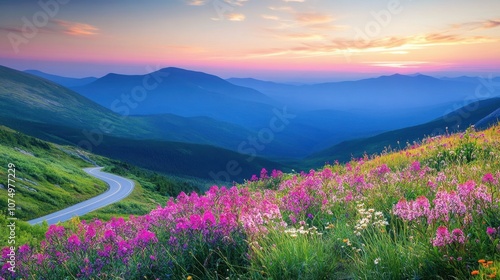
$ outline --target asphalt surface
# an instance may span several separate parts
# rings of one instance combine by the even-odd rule
[[[109,185],[109,189],[104,193],[90,199],[53,213],[27,222],[33,225],[47,221],[49,225],[69,220],[75,216],[81,216],[95,210],[119,201],[127,197],[131,193],[134,188],[134,182],[128,179],[112,174],[101,171],[102,167],[96,167],[92,168],[85,168],[84,171],[94,177],[104,181]]]

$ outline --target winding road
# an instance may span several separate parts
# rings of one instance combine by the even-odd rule
[[[127,197],[134,189],[134,182],[128,179],[112,174],[101,171],[102,167],[95,167],[93,168],[85,168],[84,171],[94,177],[102,180],[109,185],[109,189],[104,193],[90,199],[53,213],[39,218],[28,221],[31,225],[41,224],[43,221],[47,221],[49,225],[55,224],[58,222],[66,221],[75,216],[80,216],[95,210],[119,201]]]

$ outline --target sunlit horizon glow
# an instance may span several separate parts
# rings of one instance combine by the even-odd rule
[[[0,3],[0,50],[0,64],[22,70],[33,69],[70,77],[101,76],[111,72],[129,74],[147,73],[147,69],[173,66],[212,73],[224,77],[251,77],[270,80],[302,82],[360,78],[395,73],[409,74],[420,73],[443,76],[478,75],[500,75],[500,1],[484,0],[480,4],[465,0],[450,1],[446,0],[430,1],[390,0],[363,1],[273,0],[266,1],[246,0],[228,0],[118,1],[78,1],[42,0],[41,3],[52,3],[48,10],[40,6],[38,1],[20,0]],[[34,23],[38,20],[35,33],[26,32],[26,21]]]

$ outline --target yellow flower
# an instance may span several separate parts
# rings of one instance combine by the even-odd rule
[[[471,275],[478,275],[479,273],[479,271],[477,270],[473,270],[471,273]]]
[[[186,280],[192,280],[194,278],[192,276],[188,276]]]

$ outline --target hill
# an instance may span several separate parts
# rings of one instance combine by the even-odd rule
[[[482,82],[477,77],[474,84],[471,80],[453,79],[445,80],[423,75],[416,75],[410,76],[395,74],[393,75],[354,81],[334,82],[296,86],[292,85],[261,81],[253,79],[238,79],[234,78],[227,80],[235,84],[254,88],[278,100],[287,100],[289,106],[294,107],[307,108],[312,110],[325,109],[349,110],[358,109],[367,110],[371,112],[385,112],[389,109],[394,112],[404,113],[404,110],[418,108],[422,109],[460,101],[473,94],[477,86]]]
[[[313,166],[321,166],[326,162],[332,162],[336,160],[343,162],[350,161],[352,157],[357,158],[362,157],[366,153],[370,155],[381,152],[385,149],[400,149],[407,145],[411,145],[416,141],[421,141],[424,137],[440,135],[452,132],[463,131],[471,125],[480,124],[494,124],[494,117],[487,117],[493,112],[497,112],[500,107],[500,97],[491,99],[475,102],[445,115],[430,122],[419,125],[387,132],[371,137],[346,141],[343,142],[307,157],[306,162]]]
[[[94,77],[78,78],[72,78],[49,74],[41,71],[35,70],[26,70],[23,72],[30,74],[43,78],[61,85],[68,88],[68,87],[72,87],[81,86],[88,84],[98,79]]]
[[[253,89],[237,86],[230,83],[218,77],[204,73],[169,67],[144,75],[131,75],[109,74],[85,86],[72,88],[78,93],[104,106],[121,114],[147,115],[172,114],[188,117],[205,116],[231,123],[254,127],[266,122],[272,114],[272,105],[276,103],[268,97]],[[124,96],[128,96],[130,100],[128,106]]]
[[[81,168],[92,166],[92,162],[87,154],[70,147],[54,145],[22,134],[2,126],[0,130],[0,157],[2,165],[6,167],[10,163],[15,166],[15,185],[16,217],[25,220],[32,219],[72,205],[92,197],[106,190],[107,186],[102,182],[87,175]],[[3,167],[0,171],[1,192],[6,196],[7,180],[7,170]],[[3,209],[7,209],[7,199],[1,199],[0,205]]]

